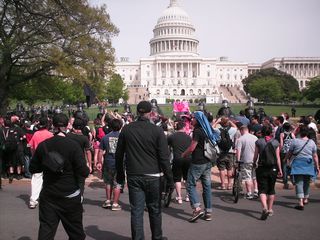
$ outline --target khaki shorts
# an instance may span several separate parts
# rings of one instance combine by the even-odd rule
[[[253,167],[253,163],[244,163],[242,164],[241,164],[240,168],[241,172],[242,180],[247,181],[256,179],[256,175],[255,170]]]

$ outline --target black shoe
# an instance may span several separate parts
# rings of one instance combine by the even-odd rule
[[[20,174],[19,173],[16,177],[17,180],[19,180],[23,179],[23,176]]]
[[[297,210],[301,210],[300,211],[304,210],[304,206],[298,205],[297,204],[294,208]]]
[[[9,178],[9,183],[11,184],[13,181],[13,175],[10,175]]]
[[[267,219],[269,214],[267,210],[265,209],[264,208],[261,214],[260,220],[266,220]]]
[[[201,217],[202,217],[204,216],[204,212],[200,210],[196,211],[194,211],[192,217],[187,221],[191,222],[194,222]]]

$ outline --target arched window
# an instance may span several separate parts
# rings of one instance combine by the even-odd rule
[[[185,94],[185,90],[183,89],[181,89],[181,94],[179,95],[184,96]]]

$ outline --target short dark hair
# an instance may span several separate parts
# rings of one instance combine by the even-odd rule
[[[73,123],[73,128],[77,130],[81,130],[83,129],[85,125],[83,120],[80,118],[75,118],[74,122]]]
[[[277,121],[278,119],[280,123],[283,124],[284,120],[284,117],[282,116],[277,116]]]
[[[112,131],[120,131],[120,128],[121,130],[123,124],[122,120],[118,119],[114,118],[116,119],[112,119],[110,123],[110,128],[111,126]]]
[[[42,116],[41,118],[40,116],[38,127],[38,129],[44,129],[48,127],[48,117],[46,116]]]
[[[186,122],[180,121],[177,122],[175,127],[177,131],[178,131],[184,128],[186,124],[184,123]]]
[[[308,136],[309,132],[309,127],[306,125],[302,125],[301,127],[300,125],[299,131],[300,137],[303,137],[301,138]]]
[[[272,127],[269,125],[263,125],[261,130],[262,136],[266,137],[264,136],[270,136],[271,135],[273,131],[272,132]]]
[[[65,114],[61,113],[57,113],[59,114],[55,114],[53,118],[53,126],[56,127],[67,127],[68,123],[68,118]]]
[[[291,127],[290,123],[289,122],[285,122],[283,125],[284,132],[285,131],[290,131]]]

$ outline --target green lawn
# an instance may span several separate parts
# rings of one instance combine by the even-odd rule
[[[258,107],[263,107],[268,116],[269,115],[276,116],[281,114],[283,112],[287,112],[291,117],[291,106],[288,106],[284,105],[282,106],[256,106],[256,109],[260,108]],[[301,107],[297,106],[296,109],[296,116],[312,115],[316,114],[314,113],[320,108],[310,107]],[[160,105],[162,111],[163,111],[164,115],[168,117],[172,116],[172,105],[166,104],[168,105]],[[207,104],[206,107],[207,111],[212,112],[214,116],[216,115],[218,110],[221,106],[220,104]],[[246,105],[242,104],[231,104],[231,110],[232,110],[234,114],[239,114],[239,111],[246,108]],[[98,112],[98,108],[97,108],[93,106],[86,110],[90,118],[90,120],[93,120],[96,116]],[[119,109],[120,114],[121,113],[123,112],[123,108],[124,107],[121,106],[117,107],[111,107],[107,109],[110,110]],[[192,112],[193,111],[197,110],[197,106],[195,105],[191,105],[190,107]],[[136,112],[136,105],[132,105],[131,108],[134,113]]]

